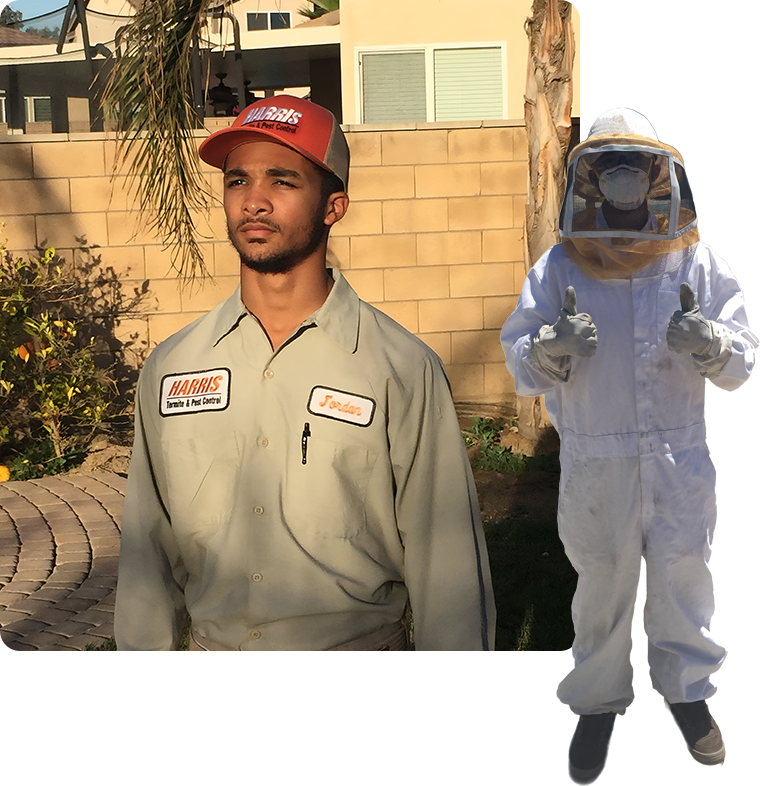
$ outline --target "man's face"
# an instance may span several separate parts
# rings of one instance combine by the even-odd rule
[[[660,166],[653,155],[636,151],[627,152],[623,151],[611,151],[595,157],[588,174],[591,184],[598,187],[600,176],[605,172],[620,166],[632,167],[648,174],[650,183],[654,183],[660,173]]]
[[[627,152],[625,151],[610,151],[596,156],[593,165],[593,169],[598,176],[605,172],[621,165],[638,169],[644,172],[650,173],[654,160],[654,156],[650,154],[636,151]]]
[[[239,253],[243,264],[257,272],[267,274],[283,273],[292,269],[315,252],[326,236],[326,202],[321,195],[321,176],[317,166],[291,149],[272,142],[256,141],[239,146],[230,153],[225,163],[224,178],[224,204],[230,240]]]

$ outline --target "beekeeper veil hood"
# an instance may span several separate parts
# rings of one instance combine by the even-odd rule
[[[562,244],[571,259],[590,277],[601,279],[623,278],[644,269],[658,259],[662,261],[657,273],[679,266],[699,239],[695,207],[681,157],[677,150],[659,141],[653,127],[642,114],[627,108],[617,108],[603,114],[592,124],[588,138],[571,151],[568,161],[567,186],[559,221]]]

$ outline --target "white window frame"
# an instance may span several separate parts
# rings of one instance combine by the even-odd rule
[[[7,124],[7,112],[6,97],[6,93],[4,89],[0,89],[0,124]]]
[[[268,22],[270,30],[279,29],[292,29],[292,18],[293,14],[289,11],[276,11],[270,11]],[[281,28],[272,28],[272,18],[277,15],[284,16],[288,16],[288,26]]]
[[[25,108],[25,120],[27,123],[46,122],[51,122],[51,120],[43,121],[37,120],[34,104],[35,99],[46,99],[51,102],[51,117],[52,115],[52,96],[24,96]]]
[[[276,10],[274,11],[249,11],[245,10],[245,30],[241,23],[241,32],[252,33],[262,32],[265,30],[269,31],[277,29],[292,29],[293,12]],[[248,14],[260,14],[265,16],[267,21],[267,28],[248,29]],[[272,28],[272,21],[273,17],[278,15],[283,17],[288,16],[288,27],[278,28]],[[213,31],[218,33],[218,30]],[[218,20],[220,18],[214,18]]]
[[[385,53],[389,54],[411,52],[424,52],[425,56],[426,122],[435,122],[435,100],[434,55],[435,50],[444,49],[472,49],[497,48],[501,50],[502,88],[502,111],[506,118],[508,104],[507,63],[507,41],[499,41],[438,43],[397,46],[361,46],[354,49],[356,115],[359,119],[360,125],[364,123],[363,98],[362,55],[366,53]]]
[[[246,13],[245,22],[245,32],[249,33],[253,33],[260,32],[264,30],[269,30],[270,28],[271,20],[270,22],[269,12],[260,10],[256,11],[248,11],[246,8],[245,13]],[[248,14],[253,15],[262,15],[266,17],[267,27],[265,28],[248,28]],[[243,32],[242,28],[240,32]]]

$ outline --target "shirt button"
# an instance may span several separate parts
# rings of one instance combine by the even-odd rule
[[[261,573],[255,573],[251,576],[254,582],[258,582],[262,581],[263,577]]]
[[[264,372],[264,376],[265,378],[270,379],[274,376],[274,372],[271,368],[267,368]]]
[[[261,632],[258,630],[254,630],[250,632],[250,637],[254,639],[258,639],[261,638]]]
[[[261,506],[258,506],[254,507],[254,512],[258,515],[262,515],[264,512],[264,508]]]
[[[265,437],[261,437],[259,440],[259,445],[262,447],[266,448],[269,444],[269,440]]]

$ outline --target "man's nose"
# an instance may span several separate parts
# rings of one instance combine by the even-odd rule
[[[260,186],[252,185],[246,191],[243,208],[247,212],[254,214],[270,213],[272,209],[272,204],[268,194],[265,189]]]

